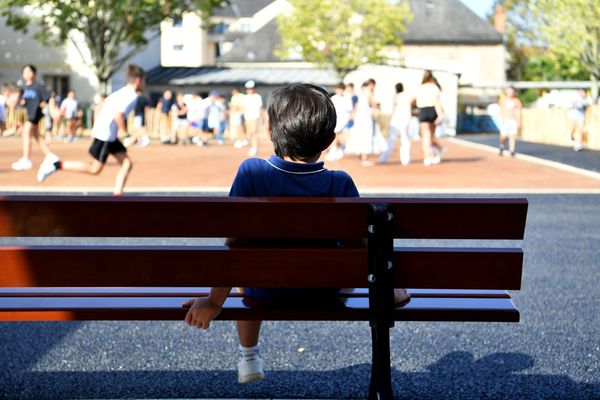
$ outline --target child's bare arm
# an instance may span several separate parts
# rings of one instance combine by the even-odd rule
[[[208,297],[202,297],[189,300],[183,304],[183,307],[190,307],[186,315],[185,320],[188,325],[196,327],[200,329],[208,329],[212,320],[218,316],[222,309],[222,306],[227,296],[231,292],[231,287],[225,288],[212,288]]]

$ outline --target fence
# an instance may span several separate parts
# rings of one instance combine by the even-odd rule
[[[571,146],[571,141],[570,134],[571,126],[568,114],[568,110],[564,109],[553,108],[551,109],[524,109],[522,115],[522,123],[521,138],[526,141],[567,146]],[[591,149],[600,150],[600,105],[588,107],[585,120],[585,130],[584,145]]]

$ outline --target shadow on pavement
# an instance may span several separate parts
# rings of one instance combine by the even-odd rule
[[[125,397],[148,398],[166,397],[259,398],[364,398],[367,394],[371,365],[361,364],[336,370],[312,371],[266,371],[268,377],[263,381],[242,386],[236,383],[235,371],[205,370],[189,371],[108,371],[88,372],[68,371],[12,372],[0,385],[0,398],[121,398]],[[451,352],[427,368],[428,372],[400,372],[393,369],[393,384],[396,397],[400,399],[442,399],[446,398],[469,399],[491,398],[498,399],[515,399],[519,398],[538,399],[558,398],[581,399],[599,398],[600,385],[579,383],[564,375],[549,375],[529,374],[524,371],[534,366],[534,360],[530,355],[519,353],[495,353],[476,360],[470,352]]]

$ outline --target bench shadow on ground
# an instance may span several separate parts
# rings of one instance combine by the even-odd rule
[[[101,371],[93,372],[65,371],[31,371],[11,374],[0,386],[0,397],[5,398],[121,398],[125,397],[148,398],[166,397],[270,398],[366,398],[370,373],[370,364],[362,364],[340,369],[319,371],[281,371],[267,370],[267,380],[242,386],[236,383],[235,371],[210,370],[162,371]],[[558,398],[581,399],[599,398],[600,385],[579,383],[564,375],[552,375],[532,374],[526,371],[534,366],[534,358],[524,353],[495,353],[476,360],[470,352],[451,352],[427,368],[428,372],[401,372],[394,369],[392,378],[396,399],[438,399],[445,398],[478,399],[482,398],[509,399],[521,398],[538,399]]]

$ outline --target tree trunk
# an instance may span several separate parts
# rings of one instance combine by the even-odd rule
[[[98,77],[99,83],[99,94],[103,96],[107,96],[108,94],[108,78],[106,78]]]

